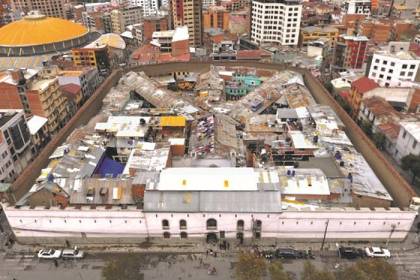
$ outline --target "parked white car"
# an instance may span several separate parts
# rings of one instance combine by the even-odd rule
[[[62,252],[61,250],[47,249],[42,249],[37,253],[38,258],[43,259],[57,259],[61,257]]]
[[[369,247],[365,248],[366,255],[369,257],[386,258],[390,258],[391,256],[390,251],[387,249],[379,247]]]
[[[77,246],[72,249],[64,249],[61,256],[62,256],[63,259],[71,259],[69,258],[76,259],[80,259],[84,257],[84,252],[78,249],[78,247]]]

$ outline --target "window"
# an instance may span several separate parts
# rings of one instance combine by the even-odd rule
[[[166,239],[170,238],[170,232],[164,232],[163,235],[164,238]]]
[[[393,73],[393,70],[391,69],[390,68],[388,72],[390,73]]]
[[[257,231],[261,231],[262,227],[262,221],[260,220],[256,220],[255,223],[255,230]]]
[[[180,235],[181,238],[184,239],[188,238],[187,232],[181,232]]]
[[[379,63],[379,59],[376,59],[375,62],[378,63]]]
[[[242,220],[238,220],[237,223],[237,231],[243,231],[244,229],[244,221]]]
[[[408,72],[407,76],[413,76],[414,73],[412,72]]]
[[[402,137],[403,137],[403,140],[406,136],[407,132],[405,130]]]
[[[412,147],[414,150],[416,148],[417,142],[418,141],[414,140]]]
[[[373,69],[376,70],[378,69],[378,66],[374,66]]]
[[[217,222],[216,220],[211,218],[212,219],[208,219],[206,223],[207,229],[208,230],[213,230],[217,229]]]
[[[179,225],[181,230],[182,229],[186,229],[187,228],[187,224],[186,220],[180,220]]]
[[[402,69],[407,69],[408,65],[407,67],[407,64],[403,64],[402,67]]]
[[[169,229],[169,221],[165,219],[163,220],[162,221],[162,228],[165,229]]]
[[[410,69],[415,69],[415,65],[410,65]]]
[[[395,66],[395,62],[391,62],[390,64],[391,66]]]
[[[400,74],[400,76],[405,76],[406,71],[405,73],[405,71],[401,71]]]

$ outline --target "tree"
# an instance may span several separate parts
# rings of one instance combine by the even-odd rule
[[[290,280],[290,279],[286,271],[284,271],[282,263],[280,261],[276,261],[276,262],[271,263],[269,267],[270,277],[271,275],[271,280]]]
[[[416,155],[410,154],[401,159],[401,165],[402,169],[406,170],[411,172],[413,176],[412,178],[412,182],[414,185],[415,180],[420,174],[420,155]]]
[[[304,269],[301,275],[301,280],[335,280],[335,279],[334,275],[330,272],[324,269],[322,271],[317,269],[310,261],[306,261],[304,264]]]
[[[108,261],[102,271],[102,276],[104,280],[143,280],[144,278],[143,274],[141,273],[140,268],[144,261],[141,256],[132,254],[127,255],[119,256],[115,258]]]
[[[262,257],[258,256],[254,253],[250,252],[241,252],[238,258],[238,262],[236,265],[236,275],[237,279],[242,280],[260,280],[265,272],[266,270],[266,265],[265,261]]]
[[[372,132],[372,124],[369,122],[365,120],[363,120],[360,124],[360,126],[365,133],[366,135],[371,136]]]
[[[382,259],[370,259],[366,260],[359,260],[356,264],[347,267],[340,271],[336,275],[336,279],[339,280],[398,280],[397,272],[394,266]]]

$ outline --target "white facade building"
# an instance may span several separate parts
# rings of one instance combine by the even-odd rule
[[[143,11],[143,16],[147,16],[156,14],[158,11],[160,7],[159,6],[160,1],[156,0],[129,0],[130,5],[134,6],[138,6],[142,7]]]
[[[420,155],[420,122],[403,122],[399,125],[401,125],[401,129],[400,129],[396,144],[396,148],[395,152],[394,157],[398,162],[405,156],[411,154],[416,155]]]
[[[257,0],[252,1],[251,12],[251,40],[259,44],[268,43],[277,43],[283,45],[288,45],[292,46],[298,44],[300,28],[300,24],[302,11],[302,6],[298,0]]]
[[[371,13],[371,0],[347,0],[344,4],[344,10],[345,14],[355,14],[370,15]]]
[[[32,158],[30,133],[25,119],[23,110],[0,110],[0,182],[13,182],[22,171],[28,164]]]
[[[420,59],[410,52],[402,51],[395,53],[384,51],[374,53],[368,77],[376,82],[383,87],[406,87],[408,82],[415,82],[416,77],[419,70],[420,63]]]

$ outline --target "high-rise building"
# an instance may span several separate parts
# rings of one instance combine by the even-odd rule
[[[65,8],[65,0],[12,0],[12,8],[16,11],[20,11],[26,13],[30,11],[35,10],[39,11],[43,14],[50,17],[56,17],[65,19],[67,18]]]
[[[170,8],[171,10],[173,27],[188,26],[189,38],[190,46],[197,47],[202,45],[203,30],[202,29],[202,0],[171,0]]]
[[[113,33],[117,33],[119,34],[125,31],[127,26],[139,23],[142,21],[143,15],[142,7],[138,6],[131,6],[127,7],[123,7],[119,9],[112,10],[111,13],[112,31]]]
[[[298,45],[300,25],[302,10],[302,6],[299,0],[253,0],[251,7],[251,40],[256,43],[260,44],[265,43],[278,43],[282,45]]]
[[[336,45],[335,62],[336,67],[343,69],[349,69],[347,68],[356,69],[361,69],[366,58],[367,44],[369,40],[366,36],[358,36],[342,35],[338,37],[338,41]]]
[[[55,135],[67,122],[69,117],[67,111],[66,98],[62,96],[60,91],[57,77],[43,70],[23,69],[19,70],[5,71],[1,73],[0,80],[0,109],[22,109],[28,116],[35,115],[41,116],[48,119],[47,125],[50,133]]]
[[[219,6],[211,6],[205,11],[203,11],[203,29],[205,30],[209,28],[218,28],[223,30],[227,30],[229,26],[229,13],[226,9],[226,8]]]
[[[346,0],[344,4],[344,10],[345,14],[355,14],[370,15],[371,13],[371,0]]]
[[[164,31],[169,30],[169,21],[168,19],[169,15],[156,15],[154,16],[148,16],[143,19],[143,40],[144,42],[148,42],[152,40],[152,38],[153,32],[158,31]]]
[[[143,16],[156,15],[161,5],[160,1],[158,0],[129,0],[129,3],[133,6],[141,6],[143,10]]]
[[[28,164],[32,158],[31,147],[31,141],[30,134],[23,110],[0,110],[0,183],[9,182],[13,182],[22,171]]]

